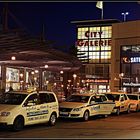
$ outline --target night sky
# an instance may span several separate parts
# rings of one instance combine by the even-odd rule
[[[45,1],[47,2],[9,2],[8,4],[8,8],[17,19],[19,23],[18,24],[22,27],[26,28],[26,29],[31,35],[38,36],[41,34],[42,26],[43,23],[45,27],[45,36],[46,40],[56,41],[55,42],[55,48],[65,51],[68,51],[69,47],[75,44],[76,38],[76,25],[71,23],[71,21],[84,20],[94,20],[101,19],[101,10],[96,7],[96,1],[90,2],[83,1],[79,2],[49,2]],[[111,2],[104,2],[104,19],[117,19],[123,21],[123,16],[120,14],[123,12],[129,12],[129,14],[127,17],[127,21],[135,20],[139,20],[140,18],[140,3],[139,5],[136,1],[134,2],[113,2],[109,1]],[[3,3],[4,2],[0,2],[0,12],[2,11]],[[11,18],[9,18],[10,22],[15,23],[15,21]]]

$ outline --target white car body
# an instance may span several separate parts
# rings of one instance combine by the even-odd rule
[[[25,92],[21,93],[19,90],[19,92],[15,92],[13,91],[10,93],[6,93],[7,95],[10,94],[11,97],[11,94],[18,94],[20,98],[20,94],[25,94],[26,97],[25,98],[21,103],[21,104],[14,105],[14,104],[6,102],[6,101],[0,103],[0,124],[4,124],[10,126],[14,126],[14,125],[16,118],[23,118],[21,119],[24,123],[24,126],[27,125],[42,123],[49,122],[52,114],[55,114],[56,118],[55,119],[59,117],[59,110],[58,101],[56,96],[53,92],[41,91],[39,93],[35,92],[29,93]],[[42,99],[38,98],[39,97],[44,97],[42,96],[46,97],[46,100]],[[47,98],[48,96],[50,100],[47,103]],[[39,103],[37,99],[36,101],[36,96],[40,101]],[[52,101],[51,103],[51,98],[53,98]],[[44,100],[44,102],[42,101]]]
[[[61,117],[68,118],[82,118],[84,117],[84,113],[87,111],[89,116],[102,115],[107,115],[111,114],[112,111],[115,105],[114,103],[110,101],[110,103],[108,100],[106,96],[102,94],[94,95],[96,94],[92,94],[86,93],[88,94],[84,93],[86,94],[74,94],[71,96],[75,96],[88,97],[88,100],[85,102],[67,102],[67,101],[60,103],[59,108],[59,114],[60,112],[59,116]],[[104,101],[96,102],[97,101],[92,101],[92,99],[95,99],[93,98],[98,96],[99,97],[103,97],[104,99]]]

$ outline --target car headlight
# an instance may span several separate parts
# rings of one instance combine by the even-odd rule
[[[73,111],[81,111],[82,108],[74,108]]]
[[[2,112],[1,111],[0,116],[9,116],[10,114],[10,112]]]

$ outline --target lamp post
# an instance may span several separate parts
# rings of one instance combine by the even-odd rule
[[[126,21],[126,16],[129,15],[129,12],[124,12],[126,13],[121,13],[123,17],[123,20]]]

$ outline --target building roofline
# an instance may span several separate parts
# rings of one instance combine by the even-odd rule
[[[84,22],[84,24],[88,23],[89,25],[89,23],[93,24],[97,24],[101,23],[99,24],[106,23],[117,23],[122,22],[120,20],[116,19],[102,19],[104,20],[100,19],[102,20],[87,20],[75,21],[71,21],[71,23],[78,24],[83,24]]]

